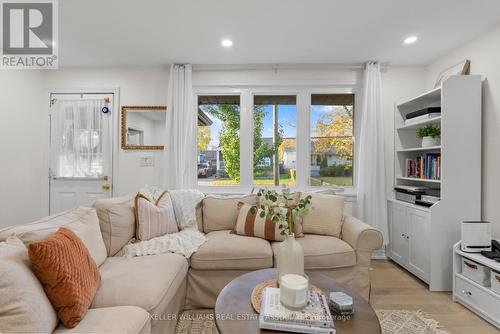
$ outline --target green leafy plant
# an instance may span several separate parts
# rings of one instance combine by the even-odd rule
[[[282,235],[288,235],[293,231],[295,222],[299,221],[304,215],[311,211],[312,207],[311,196],[309,195],[301,199],[295,204],[292,192],[285,190],[280,195],[276,190],[260,189],[257,193],[259,200],[259,205],[254,206],[250,209],[253,215],[257,213],[262,217],[270,220],[275,224],[279,224],[278,227]]]
[[[416,133],[417,137],[420,138],[426,137],[429,136],[433,138],[439,138],[441,134],[441,131],[439,127],[431,124],[418,129]]]

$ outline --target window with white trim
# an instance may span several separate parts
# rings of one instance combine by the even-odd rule
[[[197,138],[198,152],[197,162],[198,172],[198,185],[203,186],[235,186],[240,184],[240,95],[198,96],[198,134]]]
[[[311,98],[310,117],[311,151],[310,186],[353,186],[354,126],[354,94],[312,94]]]
[[[254,95],[253,122],[253,184],[257,186],[295,186],[296,182],[296,150],[297,118],[296,95]]]
[[[286,187],[302,189],[312,187],[353,187],[354,143],[354,123],[355,95],[351,89],[334,89],[316,90],[300,89],[288,91],[283,87],[275,89],[209,89],[205,92],[197,90],[198,124],[198,184],[201,188],[220,189],[211,191],[224,191],[228,187],[232,187],[233,191],[248,191],[254,187]]]

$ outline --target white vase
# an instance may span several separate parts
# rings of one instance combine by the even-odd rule
[[[279,246],[279,251],[277,259],[278,283],[281,276],[288,274],[295,274],[303,276],[304,274],[304,254],[302,246],[296,241],[293,232],[285,237],[285,239]]]
[[[434,138],[430,136],[426,136],[422,138],[422,142],[421,146],[424,147],[439,146],[440,144],[440,138],[438,137]]]

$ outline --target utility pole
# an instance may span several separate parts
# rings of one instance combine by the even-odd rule
[[[279,154],[278,150],[276,150],[273,156],[273,182],[275,186],[279,186],[280,177],[279,160]],[[279,138],[278,127],[278,105],[273,105],[273,145],[276,149],[276,142],[277,144]]]

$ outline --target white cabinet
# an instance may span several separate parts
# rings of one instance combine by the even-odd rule
[[[460,242],[453,246],[453,276],[454,280],[453,293],[453,300],[463,305],[500,329],[500,294],[493,291],[491,287],[483,286],[465,276],[463,272],[462,262],[464,258],[496,271],[500,271],[500,263],[485,257],[477,253],[466,253],[461,251]]]
[[[389,232],[390,238],[389,249],[390,257],[394,260],[402,265],[407,265],[409,256],[408,237],[408,223],[406,207],[395,203],[389,202],[389,208],[388,212],[389,222]]]
[[[424,209],[420,209],[408,204],[395,201],[389,201],[388,208],[390,241],[389,246],[389,257],[429,284],[430,258],[429,244],[430,236],[430,213]]]
[[[430,242],[430,213],[410,207],[407,207],[409,247],[409,263],[410,271],[428,283],[429,280],[430,254],[429,240]]]

